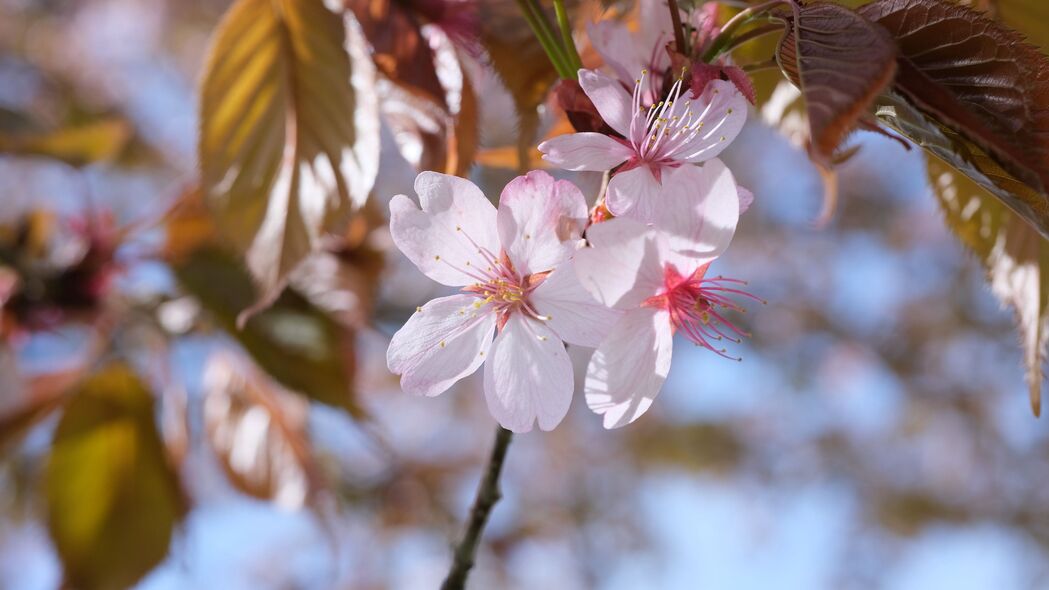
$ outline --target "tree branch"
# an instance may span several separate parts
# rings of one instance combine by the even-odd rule
[[[483,478],[479,484],[475,499],[464,534],[456,548],[450,570],[441,587],[442,590],[462,590],[465,586],[466,578],[474,564],[475,554],[483,531],[493,507],[500,498],[499,479],[511,438],[512,432],[501,427],[497,427],[496,436]]]

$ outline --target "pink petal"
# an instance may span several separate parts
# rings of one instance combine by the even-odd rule
[[[755,197],[753,192],[746,188],[740,185],[737,185],[737,189],[740,205],[739,212],[741,216],[749,209],[753,202]]]
[[[587,31],[591,43],[602,59],[615,73],[621,81],[633,80],[639,76],[641,70],[644,66],[639,58],[634,39],[624,25],[612,20],[604,20],[596,23],[588,24]]]
[[[538,148],[545,160],[560,168],[573,171],[606,171],[622,163],[631,157],[633,149],[606,135],[594,132],[584,132],[557,136],[540,144]]]
[[[534,171],[516,178],[506,185],[501,195],[497,218],[499,236],[503,247],[518,273],[526,275],[549,270],[572,255],[581,236],[587,219],[587,210],[584,197],[576,186],[566,180],[556,180],[545,171]]]
[[[673,40],[673,34],[672,23],[666,0],[640,0],[638,9],[640,25],[637,47],[648,60],[649,55],[653,60],[652,67],[653,71],[659,71],[658,66],[668,58],[665,47],[668,42]]]
[[[550,431],[559,424],[569,409],[574,387],[572,365],[561,340],[540,321],[530,319],[520,314],[513,314],[497,337],[484,373],[484,390],[489,411],[504,428],[518,433],[530,431],[534,422],[538,421],[540,429]]]
[[[668,311],[652,308],[641,308],[627,313],[617,324],[595,352],[589,363],[585,380],[585,395],[588,408],[603,416],[603,424],[606,429],[621,427],[632,422],[646,412],[661,389],[670,369],[673,344],[673,334]]]
[[[530,300],[532,305],[540,314],[549,318],[545,323],[564,341],[571,344],[589,347],[596,347],[623,313],[603,305],[594,299],[581,285],[571,262],[565,262],[555,269],[532,294]]]
[[[487,357],[497,319],[496,315],[476,308],[477,298],[469,295],[455,295],[432,300],[415,313],[393,337],[387,353],[387,363],[390,371],[401,376],[401,386],[404,391],[419,395],[434,396],[443,392],[460,379],[474,372]]]
[[[710,82],[701,97],[692,101],[690,106],[693,116],[699,117],[703,122],[703,126],[695,137],[674,158],[694,163],[702,162],[718,156],[738,135],[746,121],[747,115],[747,101],[733,83],[718,79]]]
[[[415,188],[422,206],[420,210],[411,199],[403,195],[396,195],[390,202],[390,230],[394,243],[422,272],[435,281],[450,286],[462,286],[478,282],[471,267],[485,268],[489,264],[479,250],[484,249],[497,256],[500,250],[496,229],[496,209],[474,184],[462,178],[433,172],[423,172],[416,177]]]
[[[607,188],[606,197],[606,206],[614,216],[625,216],[645,222],[651,221],[661,188],[660,182],[656,180],[649,165],[642,165],[622,172],[616,173],[611,179]]]
[[[653,225],[665,235],[665,242],[670,251],[664,254],[664,260],[674,263],[680,273],[687,275],[723,253],[731,241],[738,223],[740,207],[736,183],[730,171],[719,159],[712,159],[702,166],[686,165],[665,172],[663,178],[663,189]]]
[[[627,218],[617,218],[591,226],[587,233],[588,239],[593,246],[576,251],[574,262],[577,275],[581,285],[599,302],[607,306],[624,310],[636,307],[645,300],[657,294],[663,286],[664,273],[656,234],[643,224]]]
[[[594,70],[579,70],[579,82],[584,91],[594,104],[605,122],[624,137],[628,136],[631,119],[633,115],[632,100],[631,96],[619,81]]]

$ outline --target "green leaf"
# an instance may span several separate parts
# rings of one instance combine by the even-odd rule
[[[201,126],[199,148],[203,187],[208,202],[217,217],[220,233],[240,251],[267,299],[280,289],[289,273],[317,247],[324,230],[338,230],[354,207],[364,203],[373,185],[378,167],[378,108],[374,85],[374,71],[353,16],[344,17],[328,10],[321,0],[238,0],[224,17],[213,38],[201,88]]]
[[[996,297],[1015,312],[1024,353],[1031,407],[1036,416],[1040,414],[1042,369],[1049,330],[1049,243],[1021,218],[969,179],[951,170],[941,162],[932,160],[929,164],[930,181],[933,185],[947,225],[980,260],[986,270],[991,288]]]
[[[153,399],[143,383],[125,364],[112,364],[85,381],[74,394],[58,425],[46,471],[48,520],[51,536],[65,569],[65,587],[87,590],[117,590],[132,586],[161,561],[167,553],[173,530],[184,514],[186,507],[176,474],[169,463],[155,425]]]
[[[117,118],[107,118],[82,125],[54,130],[5,134],[0,134],[0,152],[18,155],[33,155],[57,159],[74,166],[81,166],[97,162],[110,161],[117,157],[126,145],[132,134],[132,128],[127,121]]]
[[[271,306],[253,315],[239,329],[237,320],[239,313],[257,300],[258,295],[249,277],[233,258],[217,247],[204,246],[187,254],[174,268],[176,275],[183,286],[198,299],[217,324],[234,337],[266,372],[284,386],[319,402],[345,409],[356,416],[360,413],[352,394],[354,363],[353,334],[292,289],[285,290]]]

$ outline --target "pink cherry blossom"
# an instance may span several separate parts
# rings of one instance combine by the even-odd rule
[[[516,432],[526,432],[537,422],[542,430],[554,429],[568,411],[574,386],[572,367],[562,342],[596,347],[619,313],[597,303],[580,285],[569,262],[578,247],[587,216],[585,200],[575,185],[536,171],[512,180],[502,192],[498,211],[474,184],[461,178],[430,172],[419,174],[415,184],[421,207],[402,194],[391,200],[391,234],[396,245],[423,273],[439,283],[460,288],[461,293],[436,299],[419,308],[392,339],[387,356],[389,370],[400,375],[403,390],[428,397],[438,395],[485,363],[484,389],[489,410],[502,426]]]
[[[604,171],[619,166],[607,187],[606,206],[613,215],[629,217],[650,223],[655,219],[666,172],[684,165],[699,163],[713,159],[738,135],[746,120],[747,101],[731,82],[720,80],[710,81],[702,95],[693,99],[681,79],[675,81],[666,99],[647,108],[642,106],[641,89],[647,75],[643,70],[631,96],[618,81],[596,71],[579,70],[579,83],[607,124],[626,139],[590,132],[561,135],[539,145],[544,158],[560,168],[577,171]]]
[[[665,0],[640,0],[638,8],[639,30],[635,33],[630,31],[625,23],[612,19],[605,19],[588,25],[587,30],[591,44],[611,71],[625,87],[632,87],[639,71],[645,70],[651,73],[640,90],[642,105],[646,107],[657,101],[664,81],[664,75],[670,66],[670,59],[665,45],[674,39],[671,21]]]
[[[593,225],[587,232],[591,246],[576,253],[575,269],[583,286],[601,302],[625,314],[598,347],[589,363],[585,383],[586,402],[593,411],[602,415],[605,428],[619,427],[634,421],[647,410],[659,392],[670,369],[674,334],[679,332],[698,345],[726,357],[726,351],[717,345],[724,340],[738,340],[744,333],[722,314],[725,309],[739,309],[729,295],[751,296],[738,288],[739,281],[719,277],[707,278],[707,268],[728,247],[738,222],[740,206],[735,181],[725,166],[715,159],[701,168],[689,166],[671,170],[661,196],[665,204],[655,228],[624,217]],[[706,196],[696,200],[695,192]]]

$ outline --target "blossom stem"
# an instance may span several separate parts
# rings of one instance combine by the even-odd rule
[[[668,0],[668,7],[671,18],[675,41],[675,48],[679,53],[687,55],[688,50],[682,22],[680,16],[680,11],[676,0]]]
[[[564,79],[574,79],[578,76],[571,68],[560,44],[553,35],[552,28],[541,8],[534,0],[517,0],[518,6],[540,44],[543,48],[559,76]]]
[[[574,70],[582,69],[582,63],[572,35],[572,29],[563,0],[554,0],[555,13],[560,31],[564,50],[570,64]]]
[[[793,5],[790,0],[770,0],[768,1],[742,10],[725,23],[702,57],[704,62],[711,63],[733,40],[733,36],[737,30],[759,16],[782,4]]]
[[[501,497],[499,479],[513,432],[499,426],[497,430],[495,439],[487,465],[476,495],[463,536],[455,550],[452,565],[442,585],[440,590],[463,590],[470,569],[474,566],[475,556],[483,530],[488,520],[492,508]]]

